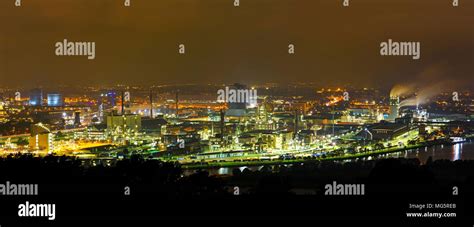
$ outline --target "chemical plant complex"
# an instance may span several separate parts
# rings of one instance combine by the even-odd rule
[[[47,89],[36,88],[27,91],[3,89],[0,107],[1,136],[0,141],[0,154],[5,156],[20,153],[28,153],[41,156],[50,154],[72,156],[82,159],[85,164],[98,164],[111,165],[116,160],[138,155],[145,158],[179,162],[185,167],[194,168],[218,166],[236,166],[266,163],[288,163],[311,159],[343,159],[364,158],[437,144],[459,143],[473,136],[473,97],[469,91],[447,92],[423,97],[417,90],[405,91],[396,86],[389,94],[372,88],[315,88],[305,85],[277,86],[272,84],[252,87],[239,84],[227,85],[156,86],[148,89],[137,87],[88,88],[84,91],[73,91],[44,93]],[[258,94],[253,103],[244,98],[238,102],[231,100],[219,100],[217,91],[224,88],[234,90],[243,95]]]

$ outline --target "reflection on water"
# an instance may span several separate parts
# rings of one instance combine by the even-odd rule
[[[262,166],[243,166],[239,167],[225,167],[206,169],[206,171],[208,171],[210,175],[231,175],[233,174],[233,170],[234,168],[238,168],[241,172],[247,169],[251,171],[257,171],[264,167]],[[195,172],[194,170],[185,170],[184,172],[186,176]]]
[[[459,160],[460,158],[460,153],[462,153],[462,148],[463,144],[461,143],[457,143],[459,144],[455,144],[453,147],[453,159],[451,160]]]
[[[219,168],[218,171],[218,175],[226,175],[231,174],[231,169],[229,168]]]
[[[440,145],[415,149],[399,152],[387,154],[378,157],[381,158],[407,158],[409,159],[414,158],[418,158],[422,164],[426,163],[427,159],[431,156],[433,160],[447,159],[452,161],[459,160],[474,160],[474,141],[471,141],[466,142],[447,146],[443,145]],[[233,169],[238,168],[242,171],[246,169],[253,171],[259,170],[264,166],[242,166],[240,167],[224,167],[206,170],[212,175],[232,175]],[[194,170],[187,170],[184,175],[188,175],[195,172]]]
[[[431,156],[433,160],[447,159],[452,161],[459,160],[474,160],[474,141],[469,141],[464,143],[459,143],[452,145],[447,146],[443,145],[439,145],[427,148],[429,147],[417,149],[400,152],[390,154],[386,157],[395,157],[414,158],[418,158],[422,163],[426,163],[427,159]]]

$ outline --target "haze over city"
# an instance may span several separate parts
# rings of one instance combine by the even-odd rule
[[[474,160],[474,0],[0,0],[0,227],[8,225],[7,220],[24,227],[23,222],[63,226],[85,222],[85,226],[99,224],[98,219],[111,226],[114,221],[131,220],[137,227],[139,221],[161,225],[164,216],[171,216],[175,223],[187,220],[218,225],[239,220],[250,222],[245,216],[275,215],[261,219],[269,226],[271,220],[279,222],[287,217],[301,222],[301,216],[309,216],[311,224],[347,222],[352,226],[382,225],[402,220],[404,224],[444,223],[471,221],[473,216]],[[219,222],[214,216],[225,216],[226,222]]]
[[[340,7],[339,1],[300,1],[278,0],[245,1],[237,8],[225,1],[211,0],[189,0],[135,1],[130,8],[122,7],[122,3],[111,0],[96,1],[80,0],[32,0],[24,2],[21,10],[15,9],[9,1],[0,1],[0,76],[4,85],[93,84],[139,84],[220,83],[311,82],[321,84],[351,84],[363,86],[391,86],[414,78],[434,68],[437,75],[469,84],[473,83],[472,70],[474,47],[473,1],[463,1],[460,8],[449,7],[449,2],[425,0],[413,1],[403,0],[371,1],[352,2],[350,10]],[[404,41],[417,41],[421,43],[421,60],[415,61],[408,57],[382,57],[379,53],[379,43],[389,39]],[[55,55],[55,43],[63,40],[96,42],[97,58],[91,61],[81,57],[59,57]],[[186,55],[178,55],[178,44],[186,44]],[[288,44],[295,44],[295,55],[287,55]]]

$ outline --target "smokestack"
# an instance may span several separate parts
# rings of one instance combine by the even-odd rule
[[[399,106],[400,102],[399,100],[399,96],[391,96],[390,99],[389,103],[390,105],[390,109],[389,120],[394,121],[395,121],[396,118],[398,118],[399,112]]]
[[[295,110],[294,126],[294,133],[293,138],[297,138],[296,137],[298,130],[298,110]]]
[[[176,117],[179,118],[179,106],[178,108],[179,100],[179,89],[176,93]]]
[[[225,119],[225,114],[222,108],[220,111],[220,123],[221,137],[221,141],[224,137],[224,133]]]
[[[125,94],[123,90],[122,89],[121,98],[122,102],[121,103],[121,107],[122,115],[126,114],[125,113],[124,104],[125,106],[124,102],[125,104],[125,99],[124,94]]]
[[[150,89],[150,93],[149,97],[150,101],[150,118],[153,119],[153,96],[152,89]]]
[[[80,117],[80,113],[81,112],[77,111],[75,112],[74,113],[74,123],[76,126],[80,126],[81,124]]]

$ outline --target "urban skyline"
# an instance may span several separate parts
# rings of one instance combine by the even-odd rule
[[[466,0],[125,0],[1,0],[0,6],[0,227],[9,225],[8,220],[22,226],[24,222],[63,226],[81,222],[91,225],[126,220],[135,222],[150,219],[147,223],[162,224],[163,218],[170,216],[175,223],[187,220],[225,225],[214,216],[225,216],[227,222],[237,220],[249,221],[244,216],[278,216],[263,219],[280,221],[288,217],[293,221],[307,215],[315,225],[327,218],[335,225],[340,221],[382,225],[400,220],[411,225],[422,223],[439,224],[472,220],[474,179],[474,1]]]

